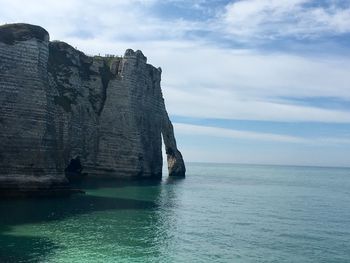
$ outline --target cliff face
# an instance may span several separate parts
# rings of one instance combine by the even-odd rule
[[[149,65],[145,56],[139,51],[127,50],[124,57],[90,57],[63,42],[49,42],[49,35],[43,28],[25,24],[13,24],[0,27],[0,148],[0,186],[5,187],[13,186],[20,187],[37,185],[48,186],[64,184],[70,176],[74,177],[86,173],[90,176],[105,177],[135,177],[160,178],[162,173],[162,165],[161,140],[163,136],[168,158],[169,176],[185,176],[185,167],[181,154],[177,148],[172,126],[166,111],[160,85],[161,70]]]

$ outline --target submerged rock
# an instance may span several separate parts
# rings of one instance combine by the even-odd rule
[[[25,24],[11,24],[0,26],[0,153],[0,187],[6,189],[6,184],[19,187],[35,184],[56,185],[67,183],[66,175],[73,160],[79,160],[79,174],[100,177],[126,177],[159,178],[162,174],[161,138],[163,137],[166,149],[170,176],[185,176],[185,166],[181,154],[177,148],[172,126],[166,111],[160,85],[161,77],[161,69],[147,64],[147,59],[140,51],[126,50],[124,57],[114,57],[88,56],[69,45],[58,41],[50,42],[48,32],[41,27]]]

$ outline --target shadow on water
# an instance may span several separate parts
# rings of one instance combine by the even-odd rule
[[[162,179],[142,179],[128,180],[122,179],[94,178],[86,178],[85,180],[79,183],[74,183],[72,184],[73,188],[84,189],[88,190],[89,189],[96,189],[110,187],[116,188],[131,187],[141,187],[158,186],[162,184]]]
[[[105,179],[97,178],[87,178],[83,181],[79,183],[72,183],[73,188],[89,190],[90,189],[96,189],[110,187],[116,188],[133,187],[144,187],[159,186],[163,184],[174,184],[183,182],[186,179],[183,177],[169,177],[164,178],[156,178],[152,179],[146,178],[140,178],[132,180],[118,179],[113,179],[103,178]]]
[[[138,200],[120,197],[85,195],[75,195],[68,198],[21,199],[15,200],[0,200],[0,262],[38,262],[59,248],[59,245],[52,242],[49,238],[32,236],[20,235],[21,236],[10,234],[14,226],[29,224],[38,224],[50,221],[59,220],[81,214],[86,214],[98,211],[113,210],[149,210],[156,209],[157,205],[156,202],[157,196],[154,196],[153,200]],[[148,186],[156,186],[160,184],[160,181],[146,182],[147,181],[114,182],[108,181],[92,182],[90,181],[81,187],[87,189],[96,189],[105,187],[114,188],[116,192],[120,188],[133,186],[137,187]]]
[[[15,236],[4,234],[0,234],[0,262],[4,263],[25,262],[41,262],[42,258],[51,253],[59,246],[47,238],[38,237],[20,236]]]
[[[120,243],[129,242],[130,236],[135,236],[135,240],[141,242],[137,235],[148,236],[154,240],[158,240],[159,236],[166,237],[167,229],[172,225],[166,220],[167,214],[159,214],[160,207],[170,207],[175,206],[174,202],[176,199],[173,195],[174,189],[167,187],[167,185],[178,184],[183,181],[176,178],[166,178],[163,180],[141,180],[133,181],[99,180],[91,179],[75,186],[87,191],[87,195],[74,195],[70,197],[62,198],[21,199],[13,200],[0,200],[0,262],[45,262],[46,258],[62,248],[65,244],[58,244],[54,237],[46,236],[38,236],[25,233],[16,233],[17,226],[29,224],[35,225],[52,221],[59,221],[70,217],[102,211],[115,210],[138,210],[151,211],[153,219],[145,221],[145,224],[152,224],[147,228],[140,227],[137,231],[145,231],[142,229],[154,229],[148,233],[133,233],[127,232],[118,234]],[[149,246],[153,243],[147,241],[143,246]],[[159,231],[164,228],[160,235]]]
[[[74,196],[70,198],[40,199],[6,201],[0,201],[0,210],[7,215],[2,215],[0,222],[2,227],[25,224],[45,222],[55,220],[59,220],[71,216],[98,211],[124,209],[152,209],[157,205],[153,202],[119,198],[82,195],[78,196]]]

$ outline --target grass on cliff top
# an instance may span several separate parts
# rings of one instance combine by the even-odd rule
[[[110,67],[113,61],[117,60],[121,60],[122,58],[122,56],[118,56],[106,54],[105,56],[97,55],[92,55],[94,56],[86,55],[90,57],[91,57],[95,60],[100,60],[104,61],[107,66]]]

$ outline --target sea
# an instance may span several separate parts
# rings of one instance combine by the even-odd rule
[[[168,178],[165,170],[163,180],[154,182],[144,181],[117,182],[113,181],[87,182],[83,187],[87,194],[62,198],[14,200],[0,200],[0,262],[131,262],[229,262],[328,263],[350,263],[350,168],[335,168],[195,163],[187,163],[187,177],[183,179]]]

